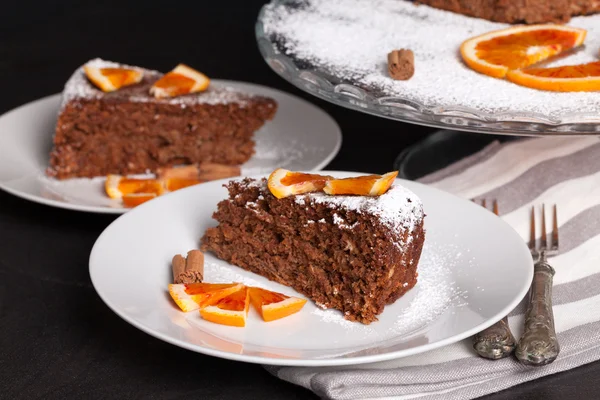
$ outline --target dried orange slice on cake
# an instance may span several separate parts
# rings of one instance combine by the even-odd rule
[[[310,174],[299,172],[294,172],[280,168],[274,171],[268,178],[268,187],[272,194],[279,199],[293,195],[319,191],[323,190],[325,183],[334,177],[315,174]]]
[[[384,195],[391,186],[399,172],[395,171],[382,175],[371,175],[340,179],[335,179],[327,181],[323,189],[325,193],[332,195],[351,195],[374,196]]]
[[[105,92],[111,92],[117,90],[122,87],[138,83],[143,79],[143,72],[139,70],[128,69],[124,68],[99,68],[85,65],[83,68],[85,73],[89,80],[99,88]]]
[[[212,304],[200,309],[200,314],[204,319],[218,324],[241,327],[245,326],[250,304],[249,291],[247,287],[245,287],[217,301]]]
[[[210,305],[229,295],[243,289],[244,285],[237,283],[218,284],[208,283],[194,283],[192,284],[169,284],[168,290],[172,298],[182,311],[186,312],[196,310],[202,307]]]
[[[499,78],[504,78],[510,70],[516,70],[525,68],[582,45],[586,36],[586,31],[582,29],[559,25],[543,25],[515,26],[501,30],[491,32],[466,40],[461,46],[460,50],[462,58],[469,67],[476,71],[489,76]]]
[[[210,81],[208,77],[201,73],[183,64],[179,64],[173,70],[162,76],[159,80],[154,83],[150,89],[150,93],[157,98],[163,98],[174,97],[182,95],[204,91],[208,88]]]
[[[522,70],[514,70],[507,73],[506,78],[510,81],[519,85],[536,89],[551,91],[569,92],[578,91],[600,91],[600,61],[597,61],[584,64],[563,66],[548,68],[529,68]]]
[[[286,317],[301,310],[308,300],[295,297],[287,296],[283,294],[256,287],[250,287],[249,290],[250,301],[255,309],[259,312],[264,321],[268,322]]]

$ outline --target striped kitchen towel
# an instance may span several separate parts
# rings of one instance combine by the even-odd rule
[[[266,367],[277,377],[308,388],[324,398],[341,399],[391,398],[396,399],[472,399],[547,375],[567,370],[600,359],[600,140],[595,137],[566,137],[558,138],[524,139],[503,144],[494,143],[478,153],[422,179],[425,183],[466,198],[497,198],[501,207],[502,218],[528,240],[529,211],[534,203],[558,204],[561,242],[561,253],[550,260],[556,271],[553,294],[555,323],[561,349],[558,359],[547,367],[524,367],[512,357],[495,361],[479,358],[472,349],[470,338],[448,346],[425,353],[401,359],[365,365],[319,368],[295,367]],[[517,339],[522,331],[524,307],[523,302],[509,315],[509,323]]]

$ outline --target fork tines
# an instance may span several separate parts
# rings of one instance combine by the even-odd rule
[[[542,204],[541,211],[541,234],[539,242],[539,248],[537,245],[535,211],[535,206],[532,206],[531,210],[530,225],[530,234],[529,247],[533,254],[537,254],[537,252],[544,252],[546,253],[558,251],[559,242],[558,237],[557,205],[555,204],[553,208],[552,225],[552,230],[548,236],[546,225],[545,204]]]
[[[499,215],[499,211],[498,202],[495,198],[492,203],[492,211],[495,213],[493,214]],[[478,201],[477,199],[472,199],[473,202],[478,203],[483,207],[487,209],[487,201],[486,199],[482,199]]]

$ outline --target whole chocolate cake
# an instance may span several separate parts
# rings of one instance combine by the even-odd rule
[[[278,199],[269,191],[266,180],[247,179],[232,181],[228,184],[229,198],[220,202],[213,216],[218,222],[218,226],[208,229],[202,239],[202,249],[214,252],[221,259],[277,282],[291,287],[315,301],[319,307],[339,309],[347,319],[367,324],[377,320],[385,305],[393,303],[417,283],[417,266],[421,253],[425,234],[423,228],[424,213],[421,201],[415,194],[399,185],[392,186],[386,193],[378,197],[360,196],[336,196],[314,193],[299,195]]]
[[[551,22],[568,22],[572,16],[582,15],[600,12],[600,0],[420,0],[416,2],[470,16],[506,23],[522,23],[531,24]]]
[[[82,67],[76,70],[65,86],[54,138],[54,145],[47,174],[60,179],[76,177],[91,177],[112,174],[131,174],[153,172],[159,167],[206,162],[230,165],[242,164],[254,154],[253,134],[268,120],[273,118],[277,108],[276,102],[269,98],[242,93],[230,88],[212,85],[204,92],[159,99],[150,94],[150,87],[164,74],[154,71],[95,59],[85,65],[97,68],[127,68],[143,71],[143,79],[138,83],[110,92],[103,92],[88,80]]]

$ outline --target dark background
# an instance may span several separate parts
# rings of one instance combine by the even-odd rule
[[[274,378],[259,366],[217,359],[190,352],[159,341],[130,326],[114,314],[101,302],[91,285],[88,273],[88,256],[95,239],[115,217],[62,210],[27,202],[0,191],[0,398],[52,399],[75,398],[206,398],[227,399],[250,398],[315,398],[310,392]],[[384,120],[331,105],[300,92],[273,73],[262,59],[255,44],[254,25],[262,0],[134,2],[117,1],[88,3],[77,1],[48,2],[14,1],[3,4],[0,19],[0,77],[1,81],[0,112],[60,91],[73,70],[89,59],[97,57],[167,71],[182,61],[206,73],[209,77],[253,82],[285,90],[313,102],[331,114],[339,124],[344,135],[342,150],[327,168],[382,173],[391,170],[395,158],[400,151],[431,133],[431,129]],[[584,399],[600,397],[600,364],[596,363],[504,391],[486,399]]]

